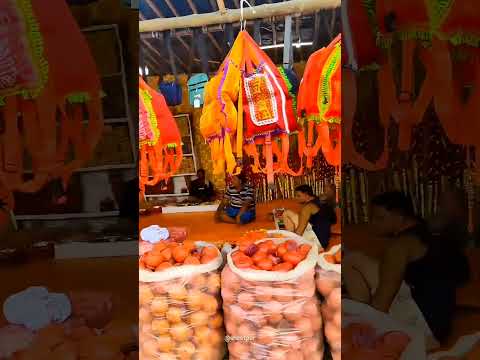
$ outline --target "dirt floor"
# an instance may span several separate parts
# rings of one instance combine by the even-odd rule
[[[215,222],[214,216],[214,212],[189,213],[171,214],[159,214],[140,217],[139,225],[140,229],[155,224],[166,227],[186,227],[188,234],[187,240],[191,241],[207,241],[220,245],[224,243],[234,243],[238,237],[246,231],[258,229],[275,229],[275,225],[271,218],[272,210],[281,207],[290,209],[299,212],[300,206],[293,201],[285,200],[279,200],[257,205],[257,219],[252,223],[245,225],[240,225],[219,223]],[[332,230],[334,234],[331,245],[340,243],[340,225],[336,224]]]

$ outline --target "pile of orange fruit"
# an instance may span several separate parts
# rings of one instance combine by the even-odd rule
[[[328,262],[332,264],[341,264],[342,256],[342,254],[341,249],[339,249],[333,254],[326,254],[324,255],[324,259]]]
[[[277,245],[273,240],[269,239],[258,243],[248,242],[242,242],[238,249],[231,254],[232,261],[239,269],[247,269],[284,272],[292,270],[302,261],[306,258],[312,247],[307,244],[298,245],[296,241],[292,240],[287,240]]]
[[[220,274],[216,271],[200,274],[159,282],[140,282],[139,293],[139,333],[140,359],[161,359],[172,360],[187,359],[210,360],[222,360],[225,353],[223,318],[221,311],[220,286]]]
[[[294,279],[287,281],[252,281],[246,280],[231,270],[228,264],[222,271],[222,284],[221,288],[225,318],[225,325],[228,336],[239,337],[243,341],[233,341],[228,344],[230,360],[253,359],[259,358],[280,360],[315,360],[322,359],[324,347],[323,339],[321,335],[322,321],[319,301],[315,295],[314,274],[313,269]]]
[[[198,248],[192,243],[160,242],[155,244],[151,250],[144,253],[139,260],[139,268],[152,271],[161,271],[173,266],[206,264],[217,258],[219,255],[218,249],[214,247],[208,247]]]

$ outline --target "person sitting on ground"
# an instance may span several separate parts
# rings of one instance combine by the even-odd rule
[[[231,185],[227,187],[224,197],[217,210],[216,217],[217,221],[228,223],[245,224],[249,223],[255,220],[256,216],[254,189],[247,183],[245,175],[242,173],[233,177]]]
[[[213,185],[210,181],[206,179],[205,172],[204,168],[197,171],[197,178],[189,183],[189,188],[190,196],[194,197],[202,202],[208,202],[213,200],[215,196],[215,193]]]
[[[347,296],[350,299],[368,304],[379,311],[388,313],[398,321],[412,327],[410,314],[420,314],[424,317],[415,321],[415,327],[426,335],[427,348],[431,349],[447,339],[451,331],[456,305],[456,289],[469,279],[468,261],[459,248],[460,244],[453,238],[442,236],[433,236],[424,220],[415,216],[412,201],[401,192],[394,191],[381,194],[374,197],[372,201],[372,229],[388,241],[382,260],[379,262],[361,253],[347,253],[342,262],[342,276]],[[412,301],[406,301],[410,295]]]
[[[291,210],[286,210],[283,215],[286,230],[294,232],[299,235],[303,236],[307,232],[313,232],[323,248],[328,248],[331,235],[331,226],[337,223],[337,219],[335,209],[329,199],[328,194],[323,194],[320,198],[315,195],[310,185],[301,185],[295,188],[295,196],[298,202],[303,205],[299,215]]]

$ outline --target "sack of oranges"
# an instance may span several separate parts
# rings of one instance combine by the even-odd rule
[[[202,242],[180,244],[173,242],[155,246],[153,254],[148,252],[140,259],[139,282],[139,342],[141,359],[164,359],[179,360],[188,359],[211,360],[221,360],[225,354],[223,319],[221,312],[220,281],[220,268],[223,262],[222,254],[214,245]]]
[[[333,246],[330,251],[319,254],[318,265],[316,271],[316,281],[317,289],[324,300],[322,304],[322,315],[325,325],[325,335],[330,347],[333,360],[341,360],[341,245]]]
[[[322,323],[319,302],[315,295],[314,269],[318,252],[317,246],[292,233],[279,235],[274,232],[268,232],[265,238],[257,240],[249,244],[244,243],[227,254],[227,263],[222,272],[222,297],[230,360],[257,359],[296,360],[300,359],[313,360],[323,359]]]

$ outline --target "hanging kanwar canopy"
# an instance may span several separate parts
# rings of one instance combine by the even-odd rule
[[[215,174],[223,173],[234,174],[241,171],[243,152],[254,159],[253,171],[266,173],[269,184],[273,183],[275,173],[293,173],[288,164],[289,140],[288,135],[297,130],[297,124],[292,104],[292,98],[285,80],[279,70],[246,31],[240,31],[230,51],[216,74],[207,84],[205,90],[205,102],[200,123],[201,133],[210,145]],[[263,155],[266,161],[265,167],[260,161],[259,147],[263,149]],[[278,161],[273,162],[275,154]]]
[[[101,103],[101,85],[95,64],[87,43],[64,0],[50,0],[47,8],[42,0],[4,0],[0,6],[3,16],[0,25],[0,40],[3,45],[0,56],[0,109],[5,125],[0,152],[0,186],[7,188],[9,206],[13,208],[13,191],[36,193],[49,181],[60,178],[66,188],[73,171],[85,165],[92,155],[95,147],[101,138],[103,127],[103,115]],[[31,159],[33,176],[30,180],[24,181],[24,156],[26,151]],[[84,112],[88,114],[88,121],[85,126]],[[67,154],[72,144],[73,154]],[[23,126],[21,132],[19,124],[20,118]]]
[[[314,159],[321,149],[329,165],[339,166],[341,157],[341,60],[341,35],[338,35],[328,46],[313,53],[308,60],[300,87],[297,106],[298,116],[306,122],[307,130],[307,136],[304,152],[307,168],[312,168]],[[316,128],[316,139],[314,142],[314,132]]]
[[[175,174],[180,167],[183,158],[181,136],[177,125],[163,96],[152,88],[141,78],[139,78],[139,131],[140,165],[139,169],[140,189],[141,193],[145,194],[145,186],[153,186],[157,184],[162,180],[167,180]]]

